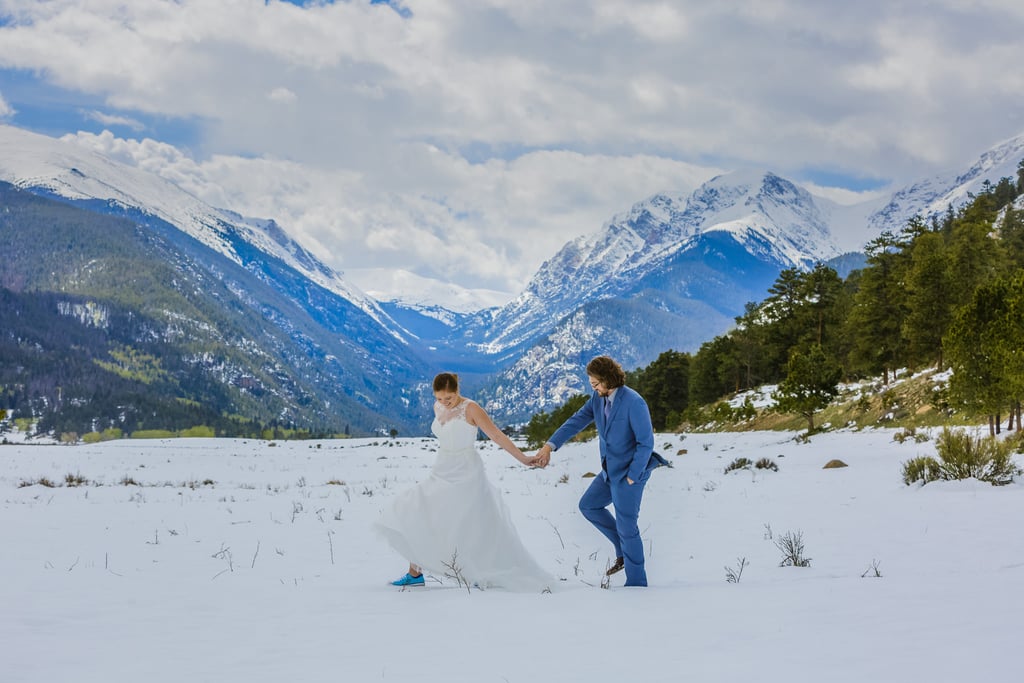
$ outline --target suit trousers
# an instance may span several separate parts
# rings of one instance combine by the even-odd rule
[[[607,473],[603,472],[595,477],[579,501],[579,510],[614,546],[617,557],[623,557],[626,576],[626,586],[647,586],[647,579],[645,571],[643,542],[639,531],[638,520],[643,490],[650,473],[646,471],[641,479],[630,486],[625,479],[617,482],[608,480]],[[614,517],[607,508],[610,503],[615,509]]]

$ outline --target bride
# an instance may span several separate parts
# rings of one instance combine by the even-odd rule
[[[395,550],[410,562],[408,573],[391,583],[396,586],[422,586],[425,582],[423,571],[452,576],[480,587],[497,587],[520,591],[543,590],[552,586],[555,580],[539,566],[522,544],[508,510],[498,491],[487,478],[481,458],[475,447],[478,428],[524,465],[533,465],[534,458],[528,457],[501,431],[478,404],[460,395],[457,375],[445,372],[437,375],[432,383],[435,397],[432,431],[439,440],[438,456],[428,478],[415,487],[402,493],[384,510],[375,526]]]

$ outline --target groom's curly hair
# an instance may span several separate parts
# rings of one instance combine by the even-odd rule
[[[585,368],[588,375],[597,378],[608,389],[614,389],[625,385],[626,376],[624,371],[618,362],[608,356],[599,356],[592,359]]]

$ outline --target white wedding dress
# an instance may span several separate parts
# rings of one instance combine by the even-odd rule
[[[416,486],[399,494],[383,511],[375,527],[403,557],[426,573],[444,581],[457,581],[456,576],[480,587],[497,587],[517,591],[540,591],[554,587],[554,579],[538,565],[523,545],[499,491],[488,479],[480,456],[475,447],[477,428],[467,422],[465,412],[470,399],[464,399],[451,410],[436,402],[432,430],[439,443],[437,459],[427,479]]]

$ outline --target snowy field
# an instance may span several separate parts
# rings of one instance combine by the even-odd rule
[[[527,547],[559,580],[550,594],[469,590],[442,576],[405,592],[386,585],[407,567],[369,527],[389,498],[425,476],[434,456],[432,439],[277,442],[202,439],[116,442],[74,446],[13,444],[0,449],[0,682],[306,682],[421,681],[457,682],[626,681],[1020,681],[1024,604],[1024,483],[999,488],[973,481],[905,487],[900,464],[916,455],[934,454],[934,442],[896,444],[891,430],[821,434],[803,445],[784,433],[657,435],[656,445],[676,466],[654,471],[640,513],[651,587],[625,590],[619,573],[606,591],[599,585],[611,548],[576,510],[576,503],[598,461],[595,444],[569,444],[556,454],[548,470],[527,470],[488,442],[481,443],[489,475],[503,492]],[[780,538],[801,534],[809,567],[781,567]],[[727,464],[740,457],[772,459],[779,469],[722,473]],[[844,469],[822,469],[834,457],[850,464]],[[742,567],[739,583],[725,580]]]

